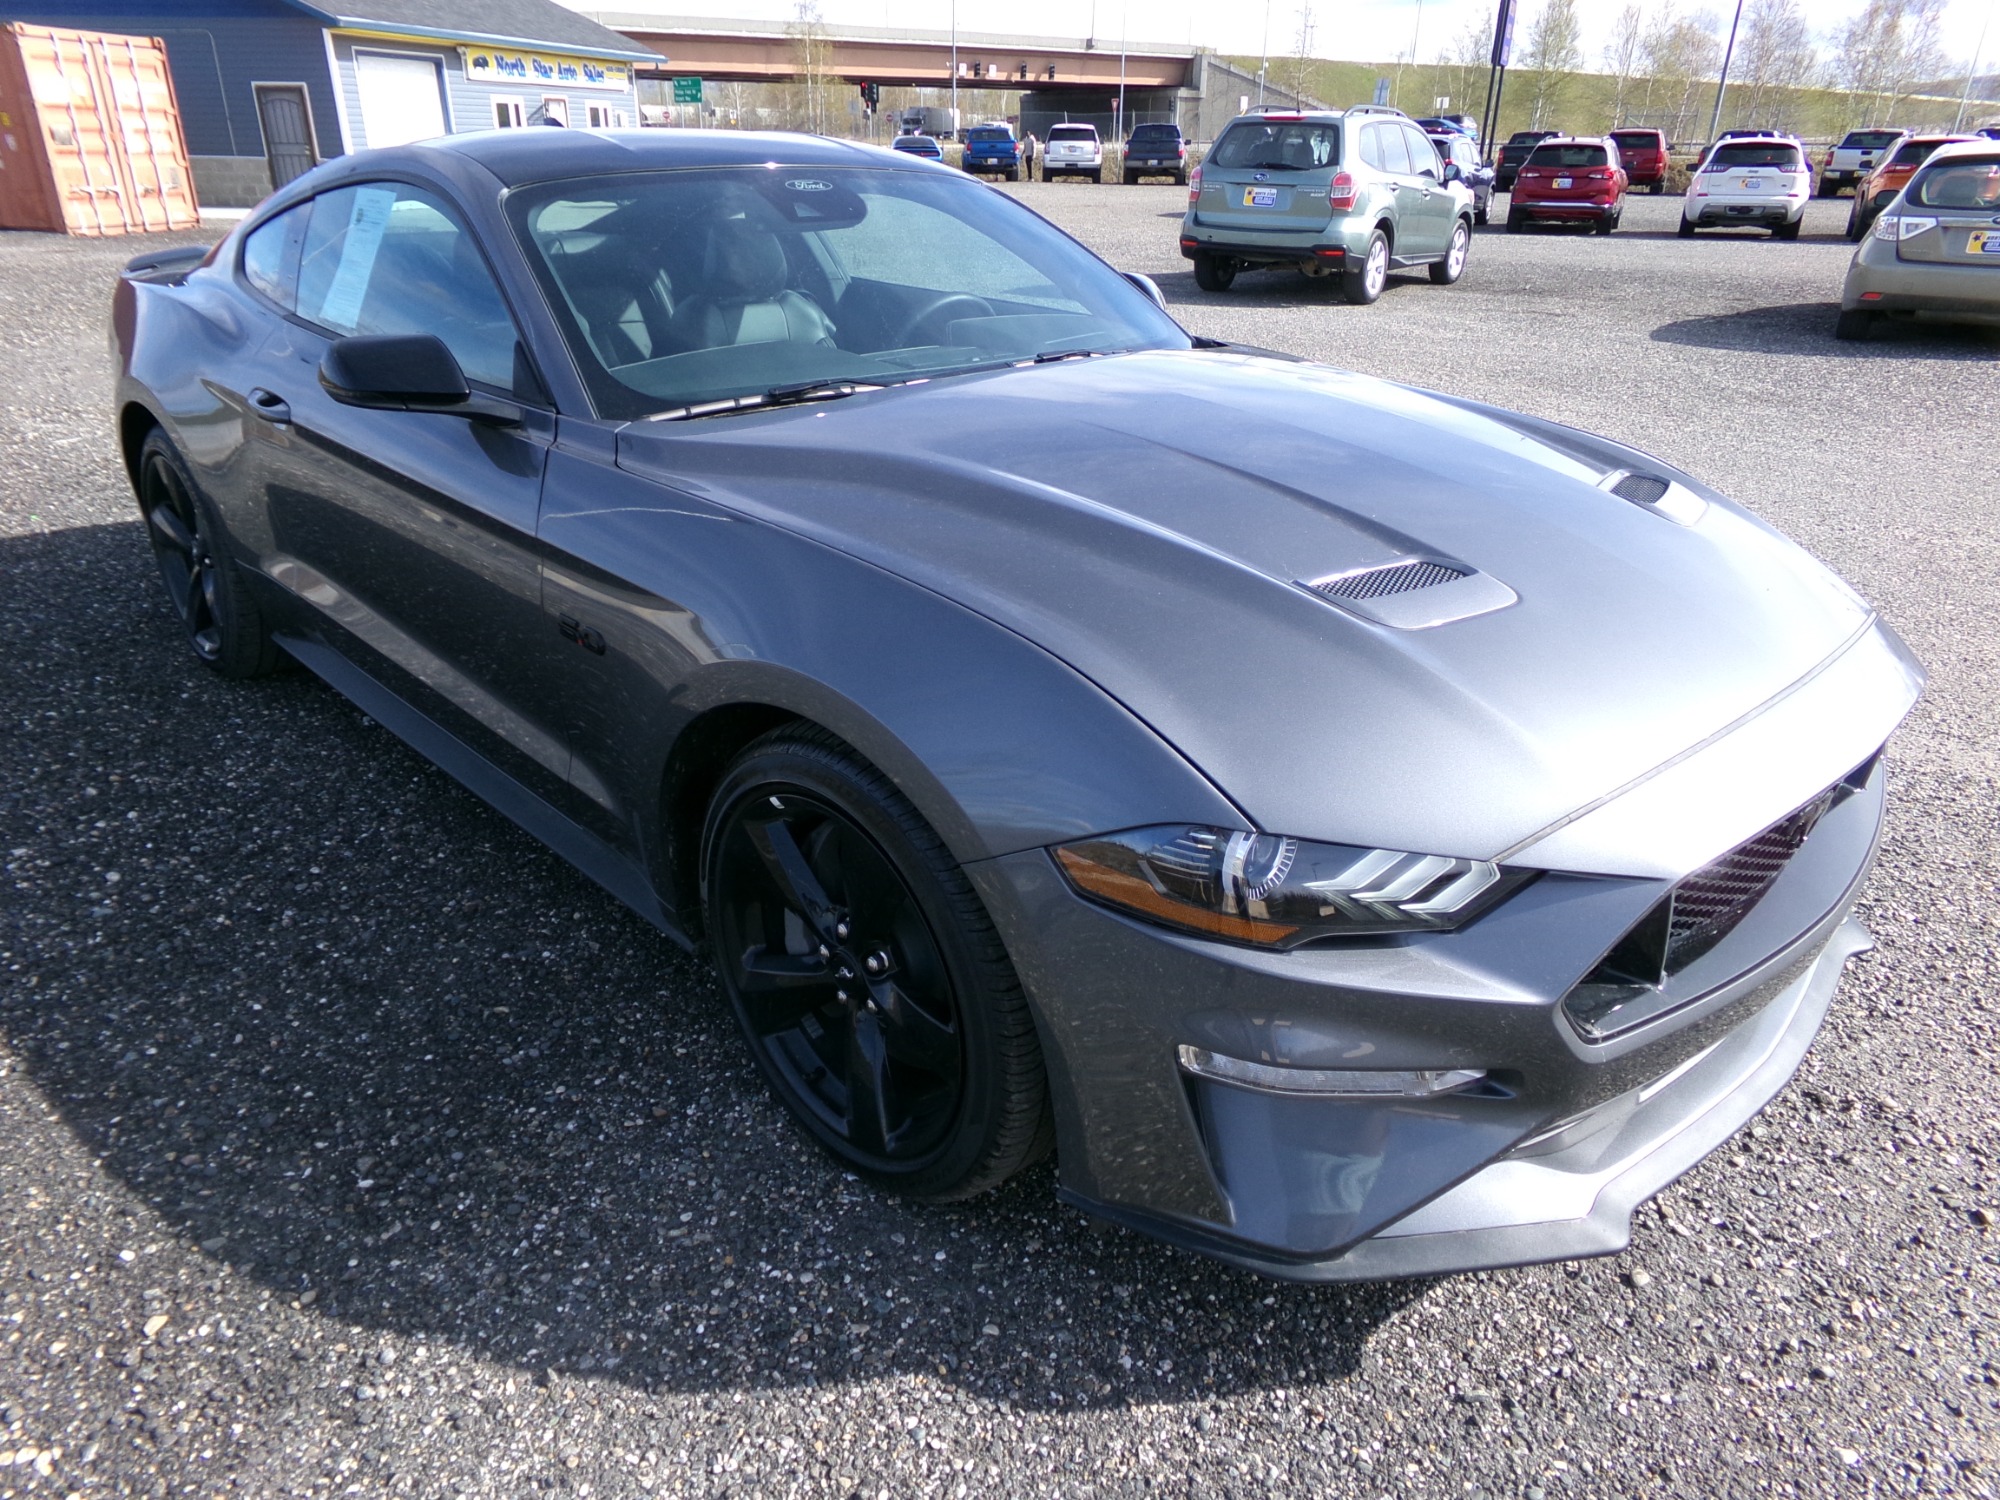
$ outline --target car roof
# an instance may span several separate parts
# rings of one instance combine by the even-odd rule
[[[892,156],[890,150],[799,133],[680,130],[504,129],[447,136],[383,152],[378,160],[399,156],[418,159],[446,154],[475,161],[507,185],[564,178],[660,169],[761,164],[778,160],[790,165],[865,165]]]
[[[1631,135],[1642,134],[1665,139],[1665,133],[1657,128],[1649,127],[1635,127],[1615,127],[1606,134],[1610,136]]]
[[[1926,165],[1942,161],[1947,161],[1961,157],[1982,158],[1992,156],[2000,151],[2000,141],[1991,137],[1976,136],[1955,139],[1943,145],[1931,155]]]

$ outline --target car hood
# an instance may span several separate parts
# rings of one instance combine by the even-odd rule
[[[1598,487],[1611,470],[1641,466],[1693,485],[1676,471],[1580,432],[1314,365],[1215,351],[1172,351],[1017,368],[750,415],[629,426],[620,433],[621,466],[809,536],[947,596],[1036,642],[1113,695],[1214,780],[1258,827],[1302,837],[1490,859],[1516,848],[1755,713],[1870,629],[1870,609],[1824,567],[1761,522],[1713,496],[1696,524],[1683,525]],[[1442,559],[1499,580],[1518,597],[1503,608],[1423,629],[1390,628],[1327,601],[1301,583],[1407,557]]]

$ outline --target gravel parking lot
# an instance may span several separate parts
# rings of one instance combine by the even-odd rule
[[[1123,267],[1153,274],[1188,327],[1594,427],[1696,470],[1799,538],[1878,604],[1932,669],[1931,691],[1894,748],[1890,836],[1862,910],[1881,946],[1853,963],[1832,1020],[1798,1079],[1744,1135],[1642,1211],[1623,1258],[1401,1284],[1328,1290],[1267,1284],[1089,1222],[1054,1203],[1051,1169],[951,1210],[886,1201],[827,1167],[764,1097],[707,972],[302,673],[246,688],[209,679],[176,637],[109,436],[104,324],[111,275],[142,244],[0,235],[0,623],[0,838],[8,868],[0,940],[0,1494],[1451,1496],[1993,1495],[2000,1461],[1995,1022],[2000,1000],[2000,485],[2000,334],[1900,329],[1859,347],[1832,341],[1847,203],[1814,203],[1804,240],[1672,235],[1678,199],[1633,199],[1619,235],[1483,230],[1458,287],[1399,277],[1373,309],[1289,273],[1245,274],[1227,296],[1199,294],[1174,246],[1183,189],[1034,184],[1010,189]]]

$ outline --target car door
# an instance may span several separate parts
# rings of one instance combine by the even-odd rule
[[[456,210],[438,192],[404,181],[344,185],[307,204],[295,273],[276,292],[284,317],[256,355],[244,399],[257,437],[254,462],[263,505],[261,569],[296,598],[318,639],[559,806],[568,802],[568,742],[537,707],[558,639],[542,608],[537,523],[547,454],[555,429],[503,295],[481,249]],[[473,389],[504,398],[519,420],[507,423],[442,413],[363,408],[334,401],[317,377],[320,364],[336,337],[432,332],[450,348]]]
[[[1363,128],[1376,136],[1380,163],[1393,186],[1398,208],[1393,254],[1402,259],[1440,254],[1445,246],[1434,202],[1442,188],[1441,171],[1429,141],[1413,130],[1406,132],[1396,121],[1377,121]],[[1412,136],[1422,143],[1422,157],[1414,153]],[[1431,175],[1425,177],[1419,169],[1428,164]]]

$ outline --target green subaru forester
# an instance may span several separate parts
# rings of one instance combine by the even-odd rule
[[[1193,177],[1179,243],[1183,256],[1193,261],[1197,284],[1206,291],[1224,291],[1242,268],[1289,265],[1312,277],[1339,276],[1342,293],[1352,303],[1373,303],[1381,293],[1390,270],[1426,266],[1434,283],[1447,286],[1461,276],[1471,240],[1475,198],[1417,125],[1400,111],[1380,106],[1359,106],[1338,112],[1259,111],[1230,121]]]

